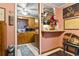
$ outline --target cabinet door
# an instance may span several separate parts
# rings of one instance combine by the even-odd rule
[[[28,35],[25,31],[25,33],[19,33],[18,36],[18,44],[25,44],[29,42],[28,39]]]
[[[35,18],[29,18],[28,22],[28,26],[31,28],[35,28]]]
[[[20,44],[21,42],[20,38],[18,37],[20,37],[18,33],[17,38],[17,43]]]
[[[28,40],[30,43],[35,41],[35,32],[28,32]]]
[[[25,40],[24,36],[24,33],[21,33],[20,36],[21,43],[24,44],[24,38]]]
[[[23,33],[19,33],[18,36],[18,44],[23,44],[24,42],[24,34]]]
[[[35,34],[35,43],[37,48],[39,49],[39,34]]]
[[[28,36],[28,32],[25,32],[24,35],[24,43],[29,43]],[[30,36],[30,35],[29,34],[29,36]]]
[[[2,54],[2,23],[0,23],[0,57]]]
[[[23,44],[30,43],[35,41],[35,32],[26,32],[22,33],[19,33],[18,36],[18,44]]]

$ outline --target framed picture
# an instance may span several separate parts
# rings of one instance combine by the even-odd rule
[[[64,29],[67,30],[75,30],[79,29],[79,3],[75,4],[63,9],[63,13],[64,25]]]
[[[73,18],[79,16],[79,3],[72,5],[63,9],[63,18],[65,19],[69,18]]]
[[[43,10],[42,14],[41,12],[41,17],[43,24],[50,24],[50,19],[53,15],[54,17],[54,8],[46,7],[44,7]]]
[[[0,21],[4,21],[5,19],[5,8],[0,7]]]
[[[14,16],[9,16],[9,25],[12,26],[14,25]]]

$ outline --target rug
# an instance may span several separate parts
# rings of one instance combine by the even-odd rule
[[[24,56],[34,56],[34,55],[31,50],[26,46],[28,45],[21,45],[23,46],[18,46],[18,48],[21,52],[21,55]]]
[[[65,53],[63,51],[60,51],[53,53],[47,56],[71,56],[71,55],[67,53],[63,54]]]

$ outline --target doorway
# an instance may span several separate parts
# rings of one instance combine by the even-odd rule
[[[19,4],[17,5],[18,11],[17,9],[18,14],[17,21],[17,37],[18,51],[18,55],[27,56],[32,56],[39,55],[39,27],[38,23],[39,25],[38,11],[38,4],[36,3],[27,3],[25,4]],[[25,11],[22,12],[23,9],[27,9],[28,7],[28,9],[29,10]],[[28,14],[23,14],[23,12],[26,12]]]

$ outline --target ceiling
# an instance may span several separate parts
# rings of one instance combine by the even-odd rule
[[[17,15],[20,16],[30,16],[38,18],[38,4],[36,3],[18,3],[17,6]],[[50,8],[51,7],[52,8],[56,7],[60,8],[64,8],[74,4],[76,3],[43,3],[43,4],[45,7]]]
[[[17,4],[17,15],[20,16],[29,16],[38,17],[38,4],[36,3],[21,3]]]
[[[51,8],[55,7],[64,8],[74,4],[76,3],[46,3],[44,4],[47,8],[47,5],[49,7],[53,7]]]

